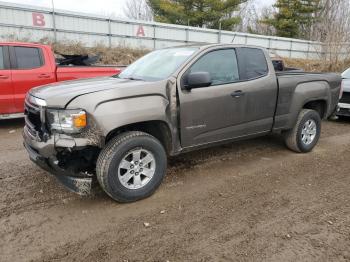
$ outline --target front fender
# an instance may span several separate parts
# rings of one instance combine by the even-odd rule
[[[100,144],[102,145],[109,134],[119,128],[138,123],[145,122],[158,121],[167,124],[172,137],[172,147],[175,153],[181,150],[177,129],[177,114],[176,91],[176,82],[171,79],[153,83],[141,83],[137,86],[128,86],[115,88],[102,92],[84,94],[73,99],[67,106],[67,108],[80,108],[85,110],[88,115],[88,127],[87,131],[93,133],[99,137]]]
[[[146,96],[132,97],[106,101],[101,103],[97,105],[93,113],[92,113],[98,124],[104,136],[107,136],[111,131],[115,129],[126,125],[140,122],[156,120],[163,121],[168,123],[168,120],[166,116],[166,110],[169,104],[168,100],[163,97],[159,95],[150,95]]]

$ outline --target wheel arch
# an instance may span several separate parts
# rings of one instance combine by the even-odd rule
[[[315,99],[317,100],[313,100],[305,102],[302,108],[303,109],[309,109],[314,110],[319,113],[319,114],[321,118],[322,119],[326,118],[327,114],[328,104],[327,106],[327,101],[324,99]]]
[[[134,123],[129,124],[116,128],[112,130],[106,135],[105,140],[106,145],[111,139],[120,134],[125,132],[132,131],[139,131],[144,132],[153,136],[160,141],[168,155],[171,155],[173,151],[173,142],[171,130],[168,123],[164,121],[160,120],[152,120],[148,121],[145,121]]]

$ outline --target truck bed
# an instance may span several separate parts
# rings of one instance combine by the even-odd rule
[[[292,104],[291,101],[304,101],[303,98],[307,92],[311,102],[311,100],[317,100],[324,101],[326,110],[325,108],[324,112],[319,112],[322,118],[327,118],[335,111],[339,98],[341,77],[339,75],[332,73],[299,72],[291,71],[286,71],[282,72],[276,72],[279,90],[275,117],[274,130],[284,130],[292,127],[299,112],[297,108],[301,108],[305,105],[296,104]]]
[[[292,81],[295,85],[296,86],[299,84],[309,82],[319,81],[323,82],[327,82],[330,86],[331,89],[334,89],[339,88],[339,81],[341,80],[340,76],[334,73],[327,73],[311,72],[289,71],[284,71],[282,72],[276,72],[276,77],[277,75],[278,80],[284,79],[288,79],[288,81]]]
[[[56,70],[57,76],[57,81],[61,81],[77,79],[84,78],[89,78],[93,76],[95,77],[104,76],[109,76],[114,74],[118,74],[122,69],[124,67],[108,66],[58,66]]]

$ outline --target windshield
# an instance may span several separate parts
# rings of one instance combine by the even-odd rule
[[[168,77],[178,69],[198,48],[188,47],[178,48],[165,49],[154,51],[146,55],[135,62],[129,66],[116,77],[121,78],[137,80],[154,81],[166,79]]]
[[[348,79],[350,79],[350,68],[348,69],[342,73],[342,77]]]

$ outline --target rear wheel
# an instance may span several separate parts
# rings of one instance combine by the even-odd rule
[[[307,109],[303,109],[300,113],[297,120],[296,124],[293,129],[288,131],[284,134],[286,146],[290,149],[296,152],[300,152],[304,153],[309,152],[314,148],[318,141],[320,136],[321,130],[321,119],[319,114],[314,110]]]
[[[129,202],[138,200],[149,196],[157,189],[166,173],[167,160],[166,153],[161,143],[154,137],[146,133],[134,131],[122,134],[111,140],[105,148],[100,153],[97,163],[96,172],[98,180],[101,186],[106,193],[115,200],[122,202]]]

